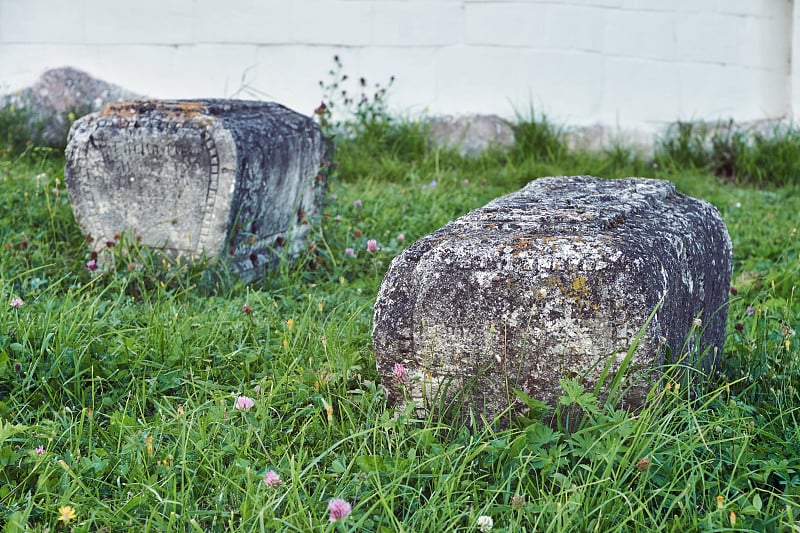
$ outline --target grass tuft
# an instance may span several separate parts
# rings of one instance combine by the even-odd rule
[[[658,164],[671,172],[690,171],[700,171],[709,172],[736,184],[763,187],[797,186],[800,173],[800,130],[795,125],[781,123],[756,125],[748,127],[730,121],[717,123],[693,122],[677,122],[671,126],[656,147],[655,159]]]

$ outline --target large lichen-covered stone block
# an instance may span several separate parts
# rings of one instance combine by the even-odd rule
[[[319,170],[326,164],[326,143],[319,128],[312,120],[275,103],[226,100],[171,101],[145,100],[116,103],[76,121],[71,129],[67,148],[65,177],[75,217],[82,230],[99,246],[125,231],[147,246],[162,248],[179,256],[225,256],[235,272],[248,280],[285,252],[295,257],[303,247],[309,229],[308,220],[320,213],[324,180]]]
[[[491,418],[511,405],[521,409],[514,388],[553,406],[562,393],[560,382],[563,378],[581,378],[588,389],[596,385],[605,368],[613,376],[634,344],[638,332],[643,331],[628,368],[622,407],[638,407],[654,381],[659,379],[664,364],[682,357],[687,363],[708,371],[718,359],[724,342],[728,293],[732,270],[732,244],[718,211],[712,205],[677,192],[669,181],[636,178],[605,180],[589,177],[552,177],[535,180],[519,191],[497,199],[416,242],[394,259],[382,283],[375,307],[373,343],[379,371],[392,403],[402,405],[413,399],[425,408],[457,398],[463,408],[473,408]]]

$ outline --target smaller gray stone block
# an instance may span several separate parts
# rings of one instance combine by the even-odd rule
[[[497,199],[416,242],[393,260],[383,281],[375,307],[373,343],[378,369],[391,403],[402,406],[412,399],[424,410],[461,396],[464,409],[473,409],[490,419],[511,405],[518,411],[524,407],[515,397],[514,388],[553,406],[561,395],[561,378],[576,377],[591,391],[607,364],[613,377],[653,310],[658,308],[635,351],[624,384],[623,408],[638,407],[670,358],[709,371],[723,349],[732,263],[732,244],[718,211],[712,205],[677,192],[669,181],[634,178],[606,180],[589,177],[552,177],[535,180],[519,191]],[[400,381],[394,373],[396,362],[405,366],[409,375]],[[691,330],[696,317],[702,319],[702,328]]]
[[[45,71],[32,86],[4,96],[0,96],[0,107],[13,106],[28,113],[29,125],[31,139],[35,144],[61,148],[65,146],[71,124],[75,119],[92,112],[98,112],[110,103],[141,96],[123,88],[95,78],[83,71],[70,67],[62,67]]]
[[[305,246],[311,222],[320,214],[325,183],[321,169],[326,165],[328,145],[313,120],[275,103],[228,100],[194,100],[176,101],[142,100],[108,105],[102,112],[90,114],[75,122],[71,129],[66,154],[65,179],[77,223],[100,251],[115,235],[126,232],[148,246],[163,249],[175,255],[223,257],[235,272],[248,281],[273,264],[282,253],[294,258]]]
[[[476,156],[490,148],[506,150],[512,147],[515,142],[514,130],[509,122],[495,115],[476,115],[454,116],[447,115],[432,118],[429,123],[429,139],[435,146],[440,147],[454,148],[463,156]]]

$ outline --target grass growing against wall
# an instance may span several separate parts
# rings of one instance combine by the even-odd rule
[[[624,147],[600,154],[570,152],[554,126],[541,120],[518,124],[518,147],[467,161],[450,152],[429,150],[419,127],[403,122],[385,124],[379,135],[338,140],[338,170],[304,267],[284,265],[267,279],[245,288],[214,264],[176,262],[121,238],[114,245],[115,269],[99,273],[86,268],[91,258],[71,214],[63,184],[63,158],[41,150],[0,159],[0,524],[4,532],[31,531],[382,531],[799,531],[800,505],[800,353],[796,332],[800,326],[800,307],[796,293],[800,267],[800,199],[792,173],[734,182],[714,176],[704,153],[683,138],[667,138],[647,162]],[[564,174],[671,178],[682,191],[709,200],[720,209],[735,246],[734,285],[722,374],[697,391],[671,383],[653,390],[653,401],[640,413],[615,412],[569,382],[561,408],[581,407],[588,414],[579,428],[557,431],[535,418],[508,429],[490,426],[475,433],[433,418],[421,420],[386,408],[370,348],[372,305],[388,262],[406,246],[452,219],[539,176]],[[789,145],[776,150],[790,169],[797,163]],[[379,251],[367,251],[367,241],[376,240]]]

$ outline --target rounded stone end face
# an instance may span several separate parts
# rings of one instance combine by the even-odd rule
[[[460,411],[471,409],[490,419],[508,408],[523,409],[514,389],[554,406],[562,392],[561,379],[576,378],[591,390],[607,368],[612,376],[621,366],[640,331],[644,330],[627,369],[622,408],[636,408],[661,374],[664,364],[679,359],[709,370],[723,346],[732,260],[731,242],[717,210],[705,202],[680,194],[668,181],[633,178],[609,180],[580,176],[541,178],[458,219],[415,243],[393,261],[381,285],[375,308],[373,341],[378,369],[392,403],[401,405],[414,400],[423,409],[455,404]],[[704,324],[700,334],[692,330],[693,320],[699,316]],[[402,365],[405,373],[398,377],[396,364]]]
[[[250,277],[285,252],[295,256],[302,248],[309,227],[307,221],[319,214],[323,187],[318,171],[326,162],[326,146],[319,128],[309,119],[275,103],[228,100],[131,100],[110,105],[75,122],[69,136],[65,177],[76,220],[85,234],[90,235],[100,244],[125,231],[141,242],[179,255],[224,257],[241,276]]]

